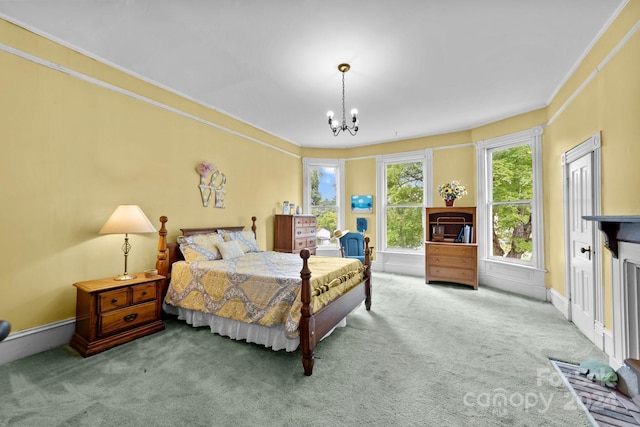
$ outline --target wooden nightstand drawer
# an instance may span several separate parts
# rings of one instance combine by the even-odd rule
[[[156,299],[156,287],[155,283],[145,284],[137,285],[132,287],[132,303],[135,304]]]
[[[122,330],[133,328],[139,325],[152,321],[156,319],[156,306],[155,302],[149,302],[147,303],[134,305],[130,307],[109,312],[100,316],[100,328],[99,335],[107,335]]]
[[[99,312],[104,312],[128,306],[129,305],[128,298],[128,288],[123,288],[105,292],[99,293]]]
[[[121,281],[107,278],[76,283],[74,285],[77,289],[76,314],[76,329],[70,344],[84,356],[90,356],[116,346],[165,329],[161,316],[161,308],[162,288],[164,276],[157,275],[150,277],[145,277],[144,273],[137,273],[133,279]]]

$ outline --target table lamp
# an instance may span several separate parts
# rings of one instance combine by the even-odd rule
[[[132,246],[128,243],[128,233],[151,233],[157,231],[150,221],[145,215],[139,206],[135,205],[119,205],[101,229],[98,234],[125,234],[124,243],[122,247],[124,254],[124,274],[115,278],[115,280],[129,280],[137,277],[128,274],[127,269],[127,258]]]

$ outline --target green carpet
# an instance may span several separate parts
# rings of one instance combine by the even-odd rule
[[[516,296],[482,286],[477,292],[467,287],[451,285],[425,285],[423,279],[374,272],[372,312],[360,307],[348,317],[348,327],[339,329],[318,345],[313,376],[304,377],[299,352],[278,352],[211,334],[207,329],[195,329],[175,320],[166,321],[166,330],[85,359],[66,345],[0,367],[0,426],[12,426],[450,426],[588,426],[587,420],[547,358],[579,362],[589,359],[608,359],[550,304]]]

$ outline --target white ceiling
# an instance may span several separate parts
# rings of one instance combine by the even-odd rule
[[[212,107],[300,146],[333,148],[357,146],[467,129],[546,106],[586,53],[627,0],[307,0],[0,0],[0,16]],[[341,75],[336,66],[343,61],[352,64],[346,76],[346,109],[359,108],[360,130],[356,136],[341,134],[334,138],[325,119],[328,109],[341,114]]]

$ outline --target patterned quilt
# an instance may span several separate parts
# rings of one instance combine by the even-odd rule
[[[251,252],[236,258],[221,260],[188,262],[182,261],[174,263],[170,283],[165,302],[174,306],[207,313],[248,323],[256,323],[268,327],[278,324],[284,324],[287,335],[292,338],[298,335],[298,328],[301,315],[301,278],[302,260],[298,254],[268,252]],[[311,256],[308,261],[311,272],[312,304],[314,312],[362,282],[363,278],[363,265],[357,260],[345,258]]]

